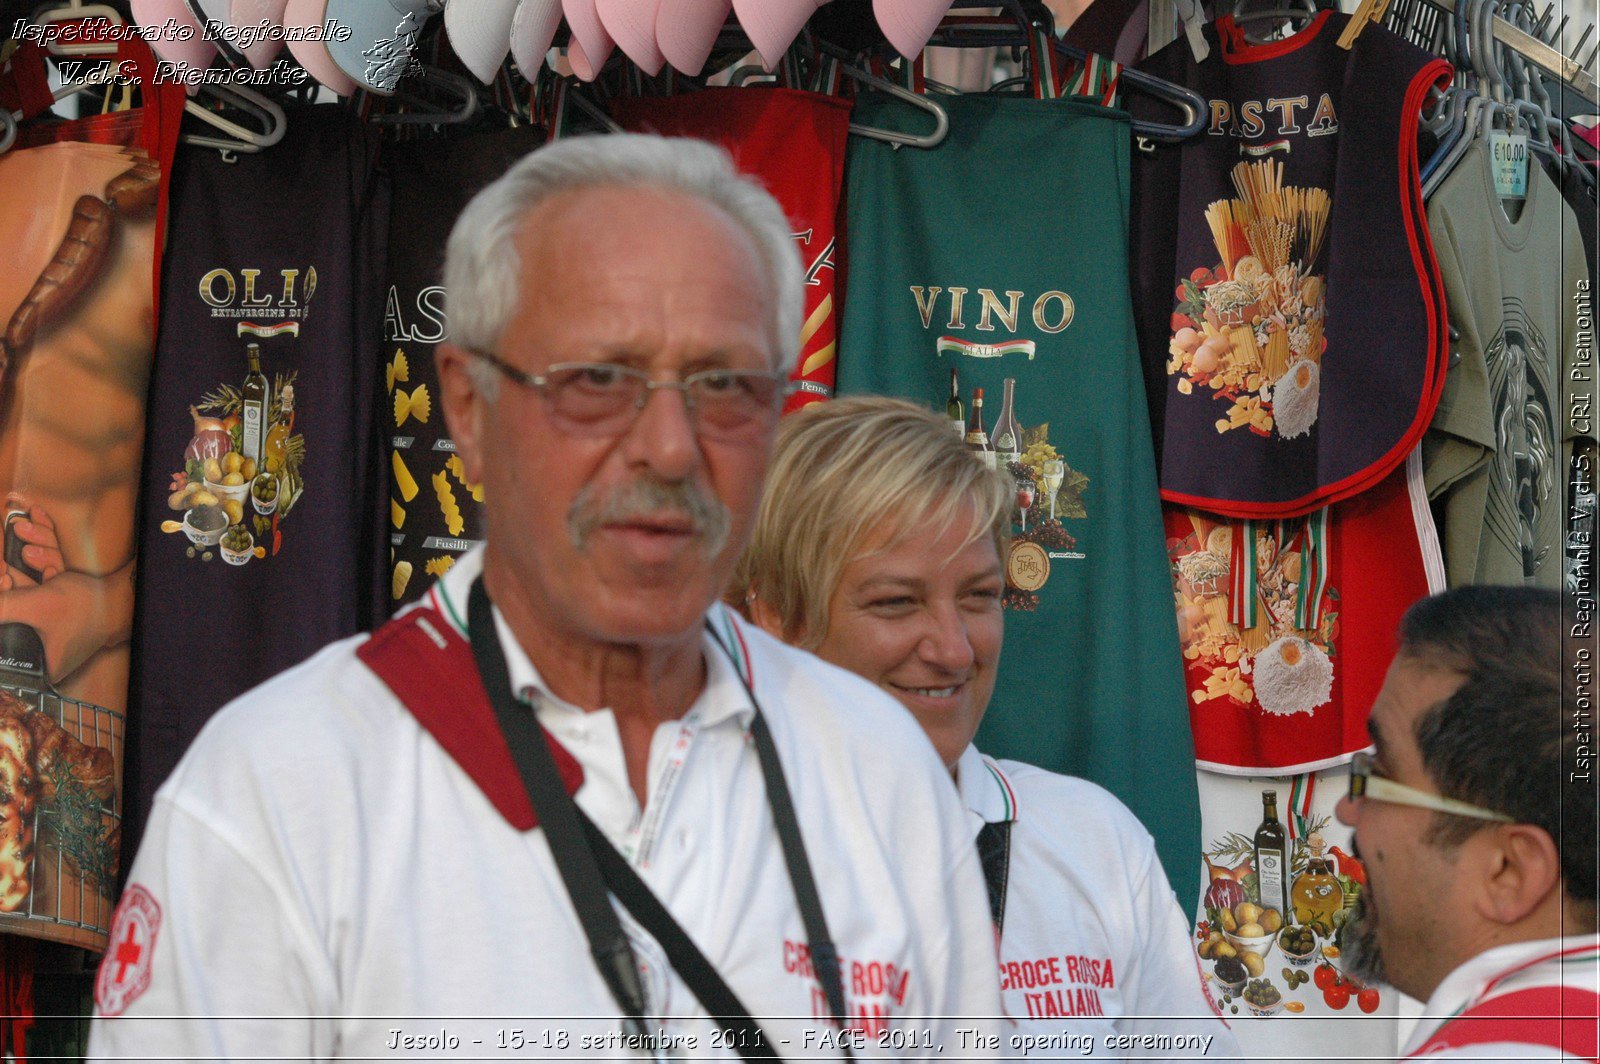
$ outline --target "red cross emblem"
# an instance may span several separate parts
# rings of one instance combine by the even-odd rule
[[[126,927],[125,937],[116,947],[112,958],[118,965],[114,982],[120,984],[124,982],[129,966],[137,964],[144,951],[143,947],[137,942],[138,925],[130,921]]]
[[[95,987],[95,1001],[100,1015],[110,1017],[119,1015],[148,988],[151,978],[152,961],[161,919],[160,906],[145,887],[130,883],[114,914],[110,936],[111,946],[98,971]]]

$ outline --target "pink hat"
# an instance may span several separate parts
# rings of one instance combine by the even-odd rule
[[[528,81],[533,82],[543,64],[562,16],[561,0],[520,0],[514,14],[510,34],[510,50],[519,70]]]
[[[776,69],[786,51],[814,12],[829,0],[734,0],[733,6],[740,24],[761,56],[768,71]]]
[[[880,28],[889,42],[902,57],[914,58],[920,53],[950,7],[952,0],[873,0],[874,13]]]
[[[191,12],[211,30],[211,22],[227,30],[248,30],[253,37],[264,23],[271,27],[281,27],[285,0],[187,0]],[[266,68],[282,49],[284,43],[281,39],[251,40],[248,46],[242,46],[243,36],[225,32],[213,34],[213,42],[226,60],[236,66],[247,63],[257,69]]]
[[[659,6],[656,14],[655,33],[658,46],[665,59],[678,71],[693,77],[701,72],[732,7],[731,0],[658,0]]]
[[[287,0],[231,0],[228,21],[230,26],[255,28],[265,23],[270,27],[282,27]],[[238,49],[254,69],[263,69],[270,65],[285,46],[281,39],[257,40]]]
[[[165,32],[151,33],[149,42],[152,49],[160,58],[179,70],[192,69],[203,70],[209,68],[218,55],[216,45],[204,39],[204,27],[195,17],[184,0],[132,0],[130,8],[134,20],[142,27],[156,27],[164,25],[170,20],[178,27],[192,30],[185,40],[176,39],[177,34]],[[187,85],[187,93],[192,96],[198,92],[199,84]]]
[[[351,96],[357,88],[356,84],[335,62],[329,54],[325,41],[291,39],[288,44],[291,53],[306,70],[321,84],[340,96]],[[324,26],[327,0],[286,0],[283,22],[286,28],[305,29]]]
[[[595,0],[563,0],[562,8],[571,32],[568,58],[574,72],[582,80],[593,81],[614,49],[615,43],[598,16]]]
[[[624,53],[647,74],[654,75],[659,73],[666,61],[656,41],[656,25],[659,0],[595,0],[595,8],[602,23]]]
[[[230,24],[231,0],[185,0],[191,14],[228,66],[239,67],[246,65],[246,57],[226,31]]]
[[[478,80],[486,85],[492,82],[510,50],[512,25],[519,0],[447,0],[444,12],[445,25],[451,47],[459,59]]]

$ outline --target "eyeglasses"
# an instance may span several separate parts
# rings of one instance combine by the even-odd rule
[[[553,417],[566,430],[588,436],[614,436],[626,432],[656,389],[681,390],[698,433],[711,438],[746,439],[752,430],[775,420],[780,400],[790,392],[786,372],[748,369],[712,369],[692,373],[679,380],[658,381],[638,368],[612,363],[556,363],[537,376],[507,363],[485,350],[470,350],[512,381],[539,392]]]
[[[1352,800],[1361,798],[1431,810],[1476,819],[1513,824],[1513,818],[1466,802],[1427,792],[1373,774],[1373,755],[1369,753],[1357,753],[1350,762],[1349,796]]]

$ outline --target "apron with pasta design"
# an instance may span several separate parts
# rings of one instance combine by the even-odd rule
[[[1419,108],[1429,88],[1448,80],[1449,66],[1376,26],[1367,28],[1348,51],[1336,43],[1347,16],[1323,13],[1296,36],[1269,44],[1252,46],[1228,17],[1207,29],[1214,55],[1196,65],[1185,42],[1162,50],[1143,64],[1149,72],[1195,89],[1210,103],[1206,131],[1179,145],[1157,146],[1136,165],[1135,290],[1164,500],[1237,517],[1292,518],[1372,488],[1400,463],[1420,439],[1438,399],[1447,352],[1436,267],[1417,190],[1416,132]]]

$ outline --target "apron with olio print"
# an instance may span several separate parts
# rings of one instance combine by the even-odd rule
[[[937,98],[949,115],[949,136],[934,150],[901,149],[854,137],[846,169],[847,239],[851,250],[838,376],[840,393],[885,393],[944,408],[953,371],[969,416],[975,389],[984,390],[983,428],[994,436],[1009,380],[1012,420],[1020,427],[1019,500],[1007,562],[1005,649],[996,689],[976,743],[986,752],[1089,779],[1111,790],[1150,828],[1168,871],[1191,868],[1198,830],[1198,802],[1155,478],[1127,279],[1130,127],[1124,113],[1076,100],[966,95]],[[928,116],[886,96],[865,95],[857,99],[853,123],[924,133]],[[1175,883],[1181,901],[1192,903],[1195,885],[1185,872]]]

